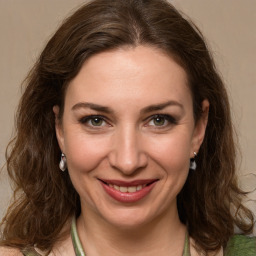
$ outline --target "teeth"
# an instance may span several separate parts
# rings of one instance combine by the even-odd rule
[[[134,187],[128,187],[128,191],[129,193],[136,192],[137,191],[136,186],[132,186]]]
[[[116,185],[113,185],[114,189],[119,190],[120,192],[120,187]]]
[[[142,185],[138,185],[136,189],[138,191],[142,189]]]
[[[140,190],[145,187],[146,187],[146,184],[135,186],[126,187],[122,186],[112,185],[114,184],[108,184],[109,186],[110,187],[121,192],[128,193],[126,192],[131,193],[133,193]]]
[[[128,187],[126,187],[120,186],[120,192],[127,192],[128,191]]]

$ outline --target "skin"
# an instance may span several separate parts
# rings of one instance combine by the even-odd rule
[[[77,76],[70,83],[66,91],[64,111],[62,119],[58,119],[59,108],[55,105],[54,110],[56,117],[56,133],[60,148],[67,158],[68,170],[73,184],[80,196],[82,212],[77,221],[78,232],[87,255],[182,255],[186,229],[179,219],[176,204],[176,198],[185,183],[189,170],[190,158],[194,157],[194,152],[198,152],[203,139],[207,123],[209,104],[207,100],[202,101],[203,116],[196,124],[193,117],[192,96],[188,85],[186,72],[169,56],[154,48],[143,46],[139,46],[135,48],[124,48],[101,53],[93,56],[85,62]],[[106,193],[98,179],[112,179],[130,181],[141,179],[157,179],[156,184],[147,196],[135,203],[122,203],[115,200]],[[88,105],[87,102],[105,107],[95,110],[95,105]],[[96,119],[88,119],[92,115],[101,116]],[[161,106],[159,110],[151,108],[156,105]],[[164,115],[170,116],[167,120]],[[109,111],[105,113],[107,107]]]

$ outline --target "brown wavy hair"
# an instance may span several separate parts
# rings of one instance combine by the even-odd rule
[[[18,108],[16,122],[17,135],[9,145],[6,156],[8,173],[15,186],[15,198],[2,222],[2,235],[0,244],[19,248],[23,248],[36,245],[39,249],[50,250],[57,241],[63,237],[62,228],[72,215],[80,213],[80,198],[71,183],[68,172],[62,173],[59,169],[60,152],[55,133],[55,117],[52,109],[54,105],[60,105],[60,119],[63,111],[65,91],[69,83],[78,73],[82,65],[89,57],[101,52],[127,46],[132,47],[143,45],[158,48],[176,60],[186,70],[193,99],[194,116],[197,121],[202,113],[201,104],[205,98],[210,102],[209,118],[205,138],[197,158],[197,171],[189,173],[186,183],[178,197],[178,209],[181,221],[187,225],[190,236],[196,241],[197,246],[207,252],[219,249],[222,245],[224,249],[229,239],[234,233],[234,226],[238,227],[242,233],[252,232],[253,222],[252,213],[242,205],[243,192],[238,188],[236,176],[236,149],[227,94],[202,35],[193,23],[184,18],[171,4],[163,0],[95,0],[81,7],[63,23],[48,43],[25,81],[26,87]]]

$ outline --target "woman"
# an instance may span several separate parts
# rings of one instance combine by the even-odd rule
[[[244,236],[234,236],[234,227],[240,228],[240,234],[249,234],[253,227],[253,215],[241,202],[244,194],[237,186],[235,171],[235,149],[227,94],[202,37],[197,28],[182,17],[173,6],[163,0],[144,1],[140,0],[95,0],[81,8],[65,21],[48,43],[27,79],[27,86],[20,103],[17,117],[17,136],[13,142],[7,158],[8,173],[16,185],[16,198],[4,218],[2,224],[3,233],[1,243],[4,255],[124,255],[236,255],[256,255],[255,239]]]

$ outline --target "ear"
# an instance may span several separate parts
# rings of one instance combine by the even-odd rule
[[[202,112],[201,116],[197,122],[196,122],[193,134],[192,145],[190,155],[192,159],[194,156],[194,152],[198,153],[199,150],[202,143],[204,139],[206,128],[207,127],[209,110],[210,105],[208,100],[206,98],[202,103]]]
[[[53,110],[55,117],[55,130],[58,143],[60,148],[63,153],[65,152],[64,142],[63,129],[62,125],[59,118],[59,106],[55,105],[53,108]]]

